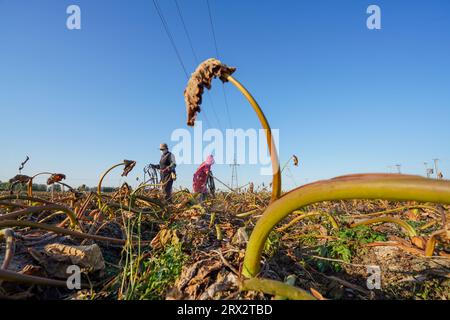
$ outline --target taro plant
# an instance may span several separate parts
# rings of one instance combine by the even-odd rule
[[[259,120],[266,134],[266,138],[272,163],[273,176],[272,187],[272,194],[271,201],[274,201],[280,197],[281,193],[281,172],[276,147],[273,138],[271,128],[267,119],[261,108],[249,91],[237,80],[232,75],[236,70],[236,68],[228,66],[215,59],[211,58],[201,63],[192,75],[188,82],[187,86],[184,92],[188,118],[187,125],[194,126],[196,118],[198,112],[201,112],[202,95],[204,91],[204,88],[211,89],[211,83],[214,78],[218,78],[223,82],[230,82],[240,91],[249,102],[256,113]]]
[[[338,239],[326,243],[320,246],[316,250],[320,256],[335,259],[339,259],[349,264],[355,252],[359,250],[361,244],[365,244],[378,241],[386,241],[386,236],[381,233],[373,231],[368,227],[364,225],[361,225],[356,227],[343,229],[337,232]],[[317,265],[320,271],[324,271],[329,268],[331,268],[335,271],[341,271],[343,265],[338,261],[318,260]]]
[[[102,185],[103,181],[107,174],[113,170],[114,169],[120,166],[124,166],[124,168],[121,177],[126,177],[132,170],[135,166],[137,162],[130,160],[124,160],[123,162],[116,164],[112,166],[103,173],[99,180],[97,188],[98,198],[98,205],[100,210],[104,210],[105,208],[102,202],[101,192],[102,190]]]
[[[244,260],[243,275],[250,278],[257,276],[260,270],[260,260],[267,239],[272,229],[287,216],[294,211],[305,206],[324,201],[352,199],[381,199],[399,201],[412,201],[450,204],[450,182],[448,181],[426,179],[418,176],[391,174],[361,174],[341,177],[314,183],[297,188],[283,196],[268,207],[263,215],[258,221],[249,239]],[[434,248],[434,244],[429,242],[436,239],[432,237],[427,245]]]
[[[212,80],[217,77],[223,82],[230,82],[236,86],[247,99],[255,111],[261,124],[266,131],[267,141],[272,162],[273,174],[271,203],[257,223],[251,235],[247,246],[242,273],[245,277],[250,278],[256,277],[259,273],[261,256],[270,233],[286,216],[298,209],[317,202],[350,199],[379,199],[399,201],[412,201],[450,204],[450,182],[444,181],[431,180],[416,176],[385,174],[368,174],[352,175],[314,183],[295,189],[281,197],[281,172],[277,154],[270,127],[266,117],[252,95],[232,75],[237,69],[223,64],[215,59],[208,59],[199,65],[189,80],[184,93],[187,110],[188,120],[187,124],[193,127],[197,114],[201,109],[202,95],[205,87],[210,90]],[[359,223],[353,226],[381,222],[392,222],[401,226],[408,234],[412,238],[416,236],[415,230],[403,220],[382,217]],[[275,288],[282,289],[266,281],[256,281],[262,291],[267,290],[277,293]],[[433,251],[436,239],[443,236],[444,231],[431,237],[428,242],[426,250],[427,254]],[[449,230],[444,230],[446,236]]]

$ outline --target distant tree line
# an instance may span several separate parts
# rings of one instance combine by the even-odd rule
[[[52,191],[52,187],[55,192],[62,192],[62,186],[58,184],[54,184],[49,186],[45,184],[33,184],[32,187],[33,191],[40,192]],[[84,191],[86,192],[91,191],[96,192],[98,187],[90,187],[83,184],[76,189],[79,191]],[[8,182],[4,182],[0,181],[0,191],[6,191],[10,189],[11,184]],[[26,191],[28,186],[24,185],[18,184],[14,186],[14,191]],[[102,192],[108,193],[110,192],[114,192],[118,190],[118,188],[110,187],[102,187]],[[68,190],[65,188],[66,192]]]

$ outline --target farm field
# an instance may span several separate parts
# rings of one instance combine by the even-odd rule
[[[98,306],[118,315],[113,308],[131,305],[124,317],[134,316],[140,303],[147,313],[177,315],[179,319],[241,316],[278,317],[282,311],[298,317],[309,304],[317,318],[325,310],[337,315],[337,309],[318,306],[335,300],[345,315],[365,316],[373,307],[356,313],[352,306],[370,301],[392,305],[406,316],[398,301],[450,301],[450,131],[447,123],[450,118],[450,41],[449,2],[362,1],[226,1],[222,0],[170,1],[23,1],[0,0],[0,36],[2,40],[0,83],[0,113],[2,121],[2,155],[0,167],[0,299],[16,311],[39,310],[60,316],[73,311],[91,314],[86,308]],[[83,308],[66,307],[63,314],[40,306],[49,300],[84,304]],[[39,302],[37,307],[17,309],[12,301]],[[315,300],[314,304],[293,302]]]
[[[163,204],[158,190],[132,190],[125,185],[116,192],[101,195],[103,210],[99,210],[99,200],[94,192],[41,193],[36,193],[30,198],[24,193],[11,195],[4,191],[0,198],[0,222],[3,240],[0,255],[2,263],[1,280],[1,297],[9,299],[284,299],[271,284],[251,283],[241,274],[249,235],[270,202],[270,192],[262,190],[237,193],[218,192],[214,198],[200,204],[196,196],[185,190],[176,191],[172,205]],[[262,267],[257,278],[289,284],[296,291],[288,293],[299,299],[450,299],[448,228],[449,215],[448,206],[378,200],[348,200],[315,203],[298,209],[270,232],[262,253]],[[82,268],[82,285],[87,288],[75,292],[66,288],[66,269],[76,261]],[[368,270],[372,265],[381,269],[381,285],[379,289],[369,290],[367,286]],[[427,241],[440,230],[447,230],[440,233],[430,258],[426,256]],[[376,221],[367,225],[362,222],[383,217],[394,220]],[[72,225],[68,212],[76,216],[77,226]]]

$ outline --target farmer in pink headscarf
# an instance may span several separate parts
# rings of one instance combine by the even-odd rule
[[[213,155],[209,155],[206,160],[199,167],[194,174],[193,179],[193,189],[195,193],[201,193],[201,201],[205,201],[207,194],[207,182],[211,171],[211,167],[215,162]]]

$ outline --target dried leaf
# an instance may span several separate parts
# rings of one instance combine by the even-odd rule
[[[51,185],[55,183],[59,182],[67,178],[66,177],[64,174],[53,174],[48,178],[47,183],[47,185]]]
[[[15,176],[9,180],[9,183],[13,184],[20,183],[28,183],[31,179],[31,177],[26,175],[20,175],[20,174]]]
[[[136,163],[136,161],[128,160],[124,160],[125,166],[124,170],[123,171],[122,176],[126,177],[133,169],[135,167]]]
[[[214,78],[219,77],[222,82],[227,82],[226,75],[230,75],[235,72],[236,68],[227,66],[216,59],[212,58],[201,63],[194,72],[189,80],[186,88],[184,92],[187,114],[188,118],[187,122],[188,126],[194,126],[196,118],[198,112],[201,112],[202,95],[205,87],[209,90],[211,87],[211,83]]]

